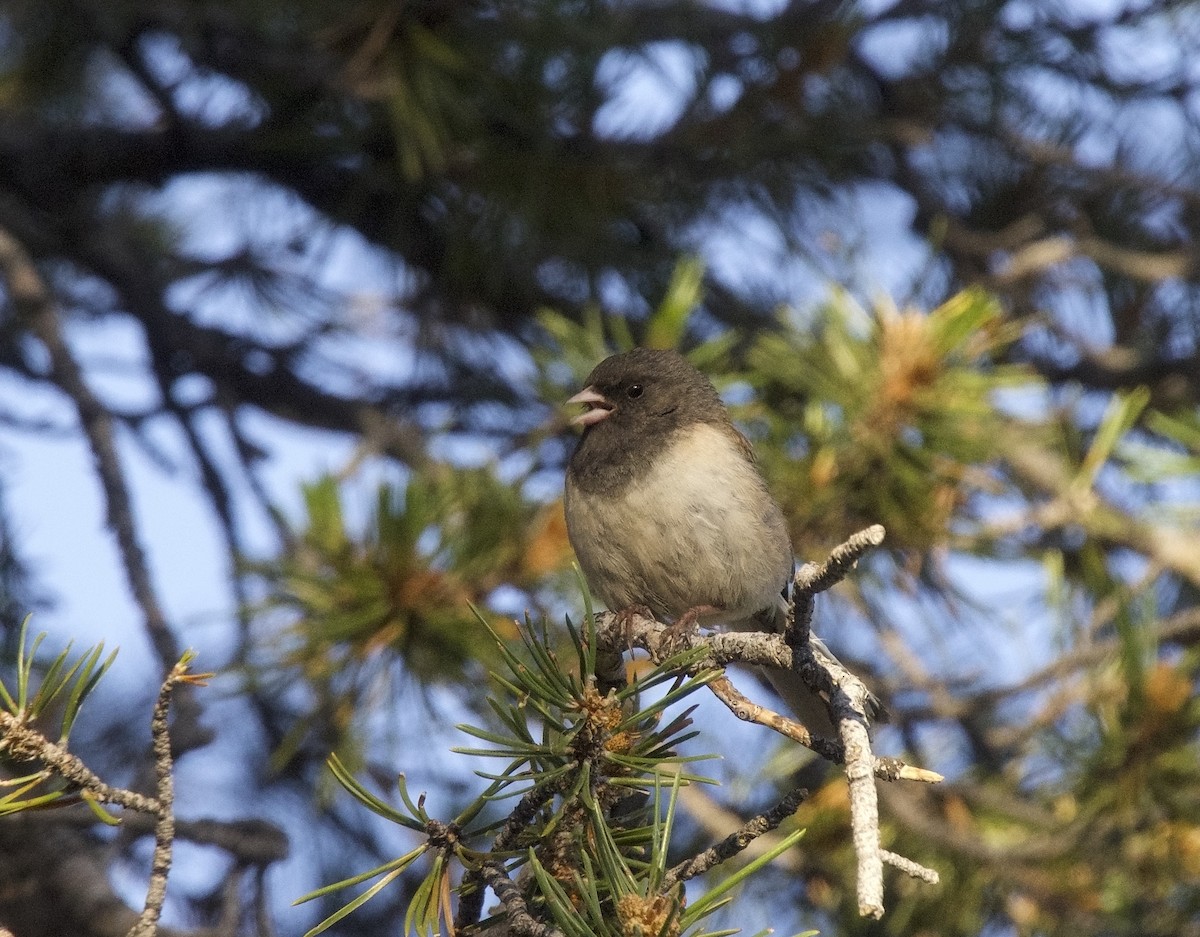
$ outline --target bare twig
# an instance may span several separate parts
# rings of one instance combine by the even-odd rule
[[[825,739],[814,735],[802,724],[754,702],[739,691],[727,677],[719,677],[709,684],[710,691],[740,720],[762,725],[816,751],[830,760],[840,760],[840,752]]]
[[[180,682],[195,681],[204,678],[188,675],[188,666],[193,656],[189,651],[172,669],[160,688],[152,718],[151,727],[157,787],[157,821],[155,825],[155,846],[152,860],[150,881],[143,909],[137,925],[130,931],[130,937],[151,937],[155,934],[165,897],[175,835],[175,823],[173,811],[173,764],[168,718],[173,691]]]
[[[879,919],[883,914],[882,858],[880,852],[877,793],[874,781],[873,758],[865,720],[861,713],[852,711],[844,714],[839,722],[839,729],[845,750],[845,769],[848,780],[852,838],[857,861],[857,881],[859,914]],[[851,703],[840,690],[835,701],[849,708]]]
[[[939,873],[905,857],[889,851],[881,849],[879,854],[883,862],[913,877],[932,885],[938,884],[940,880]]]
[[[883,543],[886,531],[882,525],[876,524],[854,534],[832,551],[824,563],[819,565],[810,563],[803,565],[797,572],[795,578],[795,588],[804,594],[813,595],[826,591],[844,579],[853,568],[858,559],[871,549]]]
[[[656,657],[668,647],[673,651],[705,645],[711,654],[690,669],[697,671],[730,663],[740,663],[789,669],[800,652],[788,646],[783,635],[751,632],[725,633],[703,636],[683,634],[666,635],[667,625],[645,616],[601,612],[596,617],[596,633],[601,652],[629,646],[645,650]],[[812,735],[803,725],[750,700],[738,691],[727,678],[720,678],[709,685],[713,693],[741,720],[763,725],[812,749],[833,763],[843,764],[845,759],[842,743]],[[935,784],[944,778],[936,772],[909,765],[896,757],[875,758],[874,774],[885,781],[908,780]],[[848,674],[844,667],[830,661],[828,667],[840,674]],[[827,674],[824,682],[831,688],[835,685],[834,677]]]
[[[793,636],[790,642],[797,647],[807,644],[810,638],[812,616],[815,608],[815,595],[828,589],[845,578],[860,557],[872,548],[881,544],[885,536],[885,530],[882,525],[873,525],[853,535],[846,541],[834,549],[823,564],[805,563],[795,572],[792,602]]]
[[[666,873],[660,891],[664,894],[677,884],[703,874],[712,868],[740,853],[758,838],[774,830],[788,817],[795,813],[801,802],[809,795],[806,789],[794,789],[772,808],[749,819],[737,830],[699,854],[676,865]]]
[[[495,860],[489,860],[481,866],[481,874],[485,882],[493,891],[504,907],[506,933],[523,937],[565,937],[562,931],[552,926],[537,921],[529,912],[528,906],[521,891],[508,875],[502,862]]]
[[[827,692],[830,712],[835,718],[842,744],[849,791],[852,839],[857,862],[857,894],[859,914],[879,919],[883,914],[883,858],[880,842],[877,792],[875,784],[876,767],[868,733],[869,691],[858,678],[812,643],[808,627],[813,607],[812,597],[841,581],[861,556],[884,541],[885,531],[881,525],[874,525],[854,535],[833,550],[823,565],[805,564],[796,575],[793,619],[797,633],[793,640],[802,659],[799,671],[814,692]]]
[[[104,782],[84,764],[82,760],[8,712],[0,709],[0,752],[7,752],[17,759],[38,760],[55,774],[86,792],[96,801],[156,815],[161,807],[157,800],[135,792],[113,787]]]

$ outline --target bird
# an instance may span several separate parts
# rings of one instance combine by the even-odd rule
[[[692,621],[744,631],[783,632],[788,620],[787,592],[794,570],[794,557],[785,518],[759,470],[751,443],[736,427],[712,382],[676,351],[638,348],[603,359],[585,380],[585,387],[565,402],[586,408],[570,421],[584,430],[567,466],[564,500],[568,537],[590,590],[615,612],[644,607],[659,621]],[[816,734],[837,737],[825,702],[810,690],[797,672],[778,668],[763,668],[765,676],[796,717]],[[872,699],[868,719],[878,713],[878,701]],[[814,643],[828,654],[821,640],[813,635]]]

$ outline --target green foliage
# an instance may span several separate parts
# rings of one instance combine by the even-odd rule
[[[46,635],[40,632],[29,646],[27,640],[29,617],[23,623],[18,641],[15,696],[0,679],[0,699],[11,714],[22,722],[31,722],[48,715],[52,703],[65,691],[66,695],[61,704],[59,743],[66,744],[83,703],[115,660],[117,652],[113,651],[101,662],[103,642],[83,652],[68,666],[71,649],[70,644],[46,666],[38,681],[34,670],[41,669],[36,660],[37,652]]]
[[[690,257],[678,261],[661,298],[652,313],[634,330],[626,318],[604,315],[593,306],[577,321],[550,309],[539,310],[538,323],[547,340],[533,347],[530,351],[539,373],[538,391],[543,400],[564,400],[581,388],[587,375],[605,357],[637,347],[673,348],[686,352],[695,365],[711,372],[737,340],[737,334],[729,333],[712,338],[691,349],[686,348],[692,339],[693,314],[702,297],[704,266],[698,258]]]
[[[435,932],[453,917],[450,898],[453,865],[465,870],[460,901],[479,890],[488,864],[516,883],[527,908],[548,917],[571,937],[622,937],[631,933],[702,935],[702,921],[724,904],[732,890],[798,841],[803,831],[792,831],[761,856],[683,905],[679,888],[668,881],[668,852],[672,844],[679,787],[707,780],[690,772],[688,765],[707,756],[682,754],[681,746],[693,737],[688,709],[664,723],[665,709],[685,700],[718,674],[706,671],[685,680],[677,675],[701,650],[675,656],[616,693],[602,698],[587,675],[595,670],[593,637],[567,624],[575,659],[568,668],[545,631],[528,624],[521,632],[523,654],[494,636],[507,672],[494,677],[499,693],[491,699],[492,725],[459,727],[485,746],[455,749],[478,761],[502,760],[501,771],[475,769],[488,787],[450,821],[438,822],[426,810],[424,796],[413,800],[401,775],[398,791],[401,806],[391,806],[369,791],[335,757],[329,764],[342,787],[376,815],[425,836],[423,845],[388,863],[305,896],[303,902],[379,877],[383,877],[308,933],[320,933],[362,905],[424,856],[429,863],[408,910],[407,932]],[[652,703],[639,702],[651,690],[662,691]],[[497,819],[497,809],[508,804],[509,815]]]
[[[1017,366],[995,364],[995,356],[1013,336],[994,300],[979,291],[957,296],[931,312],[896,311],[883,304],[870,316],[843,295],[819,310],[808,330],[792,325],[756,337],[748,350],[743,378],[758,392],[753,403],[740,411],[752,429],[766,469],[792,523],[795,542],[813,550],[838,542],[846,531],[881,522],[888,530],[889,546],[922,552],[944,542],[979,482],[971,480],[979,465],[1000,456],[996,442],[1007,419],[999,408],[997,394],[1003,389],[1034,385],[1033,375]]]
[[[28,616],[22,625],[18,643],[14,677],[15,686],[11,688],[0,678],[0,704],[21,726],[31,726],[54,719],[58,726],[58,745],[65,749],[82,705],[115,660],[115,650],[102,660],[103,644],[87,649],[71,662],[71,644],[46,664],[38,664],[37,652],[46,635],[40,632],[31,642],[27,641],[29,620]],[[20,773],[31,764],[27,760],[31,753],[13,751],[9,740],[0,732],[0,752],[11,752],[17,761],[0,762],[0,789],[9,789],[0,794],[0,816],[30,809],[77,802],[76,798],[54,771],[43,765],[30,773]],[[108,817],[97,808],[95,812],[108,823]]]
[[[457,680],[494,655],[472,611],[473,605],[485,607],[493,590],[502,583],[534,592],[563,565],[567,548],[561,513],[532,503],[488,468],[455,470],[435,464],[413,472],[403,485],[379,484],[365,532],[359,534],[348,525],[337,480],[327,476],[305,487],[306,521],[287,552],[270,562],[247,564],[267,584],[269,597],[257,610],[267,633],[274,635],[281,619],[287,632],[283,653],[278,653],[274,636],[267,643],[271,652],[252,676],[263,684],[291,680],[296,672],[315,693],[315,702],[274,757],[286,763],[309,733],[319,728],[350,761],[356,763],[355,715],[363,698],[402,661],[406,678],[424,683]],[[507,619],[493,615],[496,627],[508,628]]]

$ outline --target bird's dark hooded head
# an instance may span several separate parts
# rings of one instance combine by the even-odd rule
[[[571,422],[584,427],[584,434],[569,466],[579,483],[585,487],[634,475],[656,450],[661,450],[675,432],[698,423],[728,424],[728,414],[711,381],[676,352],[667,350],[638,349],[602,360],[587,378],[585,389],[566,402],[589,407]]]

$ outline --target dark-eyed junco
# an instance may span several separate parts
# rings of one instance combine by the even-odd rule
[[[586,388],[566,402],[589,408],[571,421],[585,429],[567,469],[565,507],[569,538],[590,587],[611,610],[647,606],[659,620],[674,620],[701,606],[716,609],[697,617],[705,624],[720,623],[738,630],[781,632],[786,625],[786,592],[793,568],[793,555],[783,515],[758,470],[749,441],[736,429],[712,383],[675,351],[639,349],[605,359],[588,375]],[[765,675],[800,720],[819,734],[835,734],[826,707],[793,671],[768,669]]]

